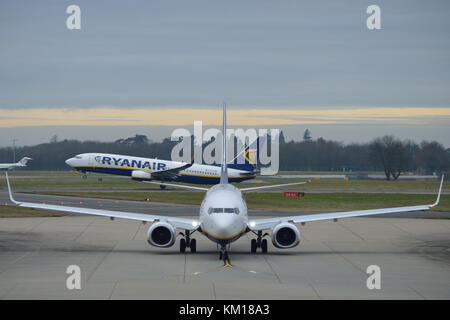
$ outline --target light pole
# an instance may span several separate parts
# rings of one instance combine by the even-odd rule
[[[15,139],[12,139],[13,145],[13,163],[15,163],[15,151],[16,147],[15,142],[16,144],[17,139],[13,138]]]

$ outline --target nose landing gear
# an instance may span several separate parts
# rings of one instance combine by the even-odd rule
[[[225,244],[222,244],[220,249],[219,256],[219,260],[223,260],[224,266],[231,266],[228,253]]]

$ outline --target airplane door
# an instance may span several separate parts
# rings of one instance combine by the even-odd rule
[[[93,167],[94,165],[94,157],[93,155],[89,155],[88,158],[88,165],[89,167]]]

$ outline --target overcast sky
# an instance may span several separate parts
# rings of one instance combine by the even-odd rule
[[[284,130],[288,139],[300,140],[304,129],[309,128],[316,136],[348,142],[362,142],[387,133],[404,138],[437,140],[450,148],[450,1],[359,1],[255,1],[112,1],[48,0],[32,1],[2,0],[0,7],[0,146],[10,145],[13,138],[19,139],[18,145],[26,145],[48,141],[54,133],[61,138],[96,139],[108,141],[142,132],[157,141],[168,134],[177,126],[192,126],[193,118],[212,125],[220,124],[220,113],[207,115],[202,109],[217,109],[225,100],[235,112],[235,125],[262,126],[268,127],[268,119],[272,119],[272,125]],[[382,30],[368,30],[366,26],[366,8],[372,4],[380,5]],[[67,30],[66,25],[66,8],[72,4],[81,6],[81,30]],[[258,110],[260,116],[247,116],[246,110]],[[181,116],[181,109],[191,113],[192,117]]]

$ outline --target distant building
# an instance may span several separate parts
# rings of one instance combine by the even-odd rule
[[[344,172],[352,172],[354,171],[354,167],[353,166],[349,166],[343,165],[345,166],[341,166],[341,171]]]
[[[114,142],[117,144],[145,144],[149,143],[149,140],[146,135],[139,135],[137,133],[135,137],[131,137],[124,139],[119,139]]]

